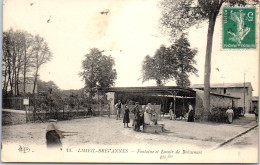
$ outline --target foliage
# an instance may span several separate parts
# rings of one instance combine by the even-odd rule
[[[43,38],[36,34],[34,44],[33,43],[34,56],[34,60],[33,60],[35,67],[34,78],[34,82],[33,93],[35,93],[35,89],[38,77],[38,72],[40,67],[45,63],[51,60],[52,56],[52,54],[49,49],[48,45],[44,40]]]
[[[154,57],[150,57],[148,54],[145,58],[142,65],[142,74],[143,82],[150,80],[156,80],[157,87],[158,86],[164,85],[165,81],[170,78],[170,76],[175,69],[171,69],[172,65],[169,64],[169,62],[171,58],[171,54],[169,53],[169,49],[167,48],[163,45],[161,45],[159,49],[156,50],[155,55]]]
[[[212,108],[210,115],[209,113],[209,116],[208,120],[210,121],[219,122],[225,123],[227,120],[227,116],[226,112],[227,108],[221,108],[216,107]],[[232,108],[234,112],[234,119],[235,119],[242,116],[243,109],[242,107],[234,108],[234,107]]]
[[[100,89],[104,89],[114,85],[115,81],[117,77],[117,73],[115,69],[113,68],[115,64],[114,59],[109,55],[110,56],[103,55],[101,51],[100,50],[96,48],[92,48],[89,53],[85,55],[85,59],[82,62],[82,67],[83,71],[79,73],[81,77],[82,77],[85,82],[85,88],[88,93],[89,91],[90,96],[91,96],[97,91]]]
[[[51,59],[51,53],[46,42],[38,35],[34,36],[25,31],[14,31],[11,29],[3,33],[3,44],[2,51],[3,49],[2,64],[2,73],[3,77],[2,82],[3,86],[2,90],[4,95],[20,95],[20,90],[21,88],[24,95],[25,93],[26,85],[31,81],[30,76],[34,75],[38,77],[38,72],[41,65],[45,63]],[[34,79],[34,90],[36,85],[37,79]],[[37,71],[37,72],[32,71]]]
[[[174,44],[169,47],[166,47],[162,44],[159,49],[156,50],[155,55],[151,58],[148,54],[145,58],[142,65],[142,74],[143,82],[150,80],[156,80],[157,86],[164,85],[167,80],[171,79],[175,79],[177,85],[182,87],[190,85],[189,76],[191,74],[197,74],[197,69],[193,65],[197,63],[194,58],[197,53],[197,49],[191,49],[188,40],[183,34],[180,39],[174,42]]]
[[[190,48],[190,44],[187,39],[183,34],[181,37],[181,38],[176,41],[170,48],[171,51],[174,56],[175,54],[177,61],[177,75],[175,76],[176,82],[177,85],[180,86],[185,87],[190,86],[189,74],[193,74],[197,75],[198,70],[193,66],[196,62],[194,58],[197,53],[197,51],[196,49],[192,49]]]

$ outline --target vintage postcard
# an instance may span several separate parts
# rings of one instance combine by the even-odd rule
[[[106,163],[258,163],[259,122],[258,118],[259,84],[259,0],[57,0],[3,0],[2,65],[2,123],[1,154],[2,162],[21,162]]]

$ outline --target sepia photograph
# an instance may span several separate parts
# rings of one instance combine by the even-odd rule
[[[259,14],[260,0],[58,0],[3,0],[2,64],[1,89],[2,93],[1,162],[73,163],[258,163],[259,147]]]

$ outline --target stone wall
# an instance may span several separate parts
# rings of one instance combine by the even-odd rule
[[[212,94],[210,94],[210,102],[211,108],[217,107],[220,108],[227,108],[228,106],[232,106],[232,100],[233,102],[233,106],[237,108],[238,106],[238,100],[240,99],[237,99],[225,96],[221,95],[223,96]],[[195,113],[195,117],[198,118],[200,117],[204,109],[203,102],[204,91],[200,90],[196,90],[196,102]]]

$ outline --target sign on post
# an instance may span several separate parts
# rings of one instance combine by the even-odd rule
[[[25,99],[23,99],[23,105],[29,105],[29,99],[27,98]]]

